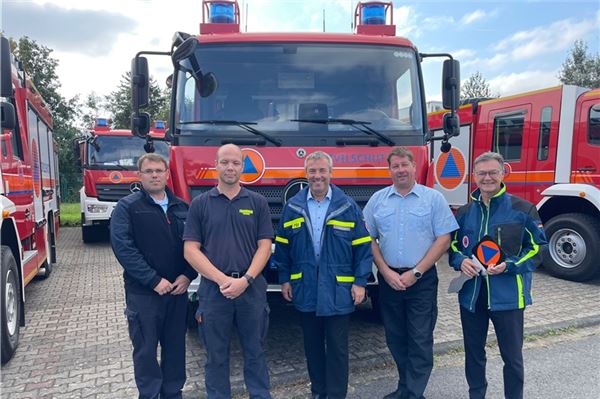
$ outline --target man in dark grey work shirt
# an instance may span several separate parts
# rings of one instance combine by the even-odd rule
[[[242,152],[239,147],[228,143],[217,150],[216,168],[219,178],[217,187],[195,198],[190,207],[183,238],[185,259],[203,276],[198,292],[199,307],[196,316],[199,323],[199,330],[207,352],[207,361],[205,367],[205,383],[208,398],[231,398],[229,359],[230,333],[234,325],[237,329],[244,356],[244,379],[251,398],[270,398],[268,369],[262,344],[267,332],[269,308],[266,299],[267,282],[261,273],[270,256],[273,231],[267,200],[261,195],[241,187],[239,181],[243,166]]]

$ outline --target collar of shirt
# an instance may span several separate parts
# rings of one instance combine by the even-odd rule
[[[161,206],[165,212],[167,211],[168,207],[169,199],[165,192],[164,198],[160,200],[156,200],[154,197],[150,196],[154,202],[155,203]]]
[[[330,185],[328,188],[328,191],[324,199],[331,200],[332,194],[332,190]],[[308,190],[307,201],[314,200],[312,201],[318,202],[312,195],[310,188]]]
[[[417,197],[421,197],[423,187],[419,184],[415,182],[415,183],[410,191],[405,195],[400,194],[396,189],[394,185],[391,185],[388,190],[387,197],[394,195],[401,196],[399,197],[405,198],[412,194],[416,195]]]
[[[239,193],[233,198],[244,197],[248,197],[248,193],[246,188],[242,186],[241,185]],[[221,195],[221,194],[217,186],[215,186],[209,191],[209,195],[212,197],[217,197]],[[222,195],[226,197],[224,194]]]

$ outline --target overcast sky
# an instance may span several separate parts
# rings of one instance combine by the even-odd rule
[[[488,80],[493,91],[503,95],[551,86],[558,83],[557,74],[575,40],[584,40],[592,53],[600,52],[600,0],[546,1],[505,0],[501,2],[491,1],[425,1],[394,1],[394,19],[398,35],[406,36],[423,52],[450,52],[461,61],[461,73],[463,80],[478,70]],[[201,0],[0,0],[2,7],[2,31],[14,38],[27,36],[54,50],[52,56],[59,60],[58,72],[62,94],[68,97],[93,91],[102,96],[116,89],[122,74],[130,68],[130,60],[138,50],[168,51],[174,31],[197,33],[201,16]],[[326,16],[326,31],[331,32],[351,32],[351,17],[356,0],[240,0],[243,15],[248,5],[248,16],[242,15],[242,26],[247,25],[249,32],[280,31],[322,31],[323,8]],[[423,65],[427,100],[440,99],[441,62],[428,60]],[[166,57],[153,57],[149,60],[152,74],[162,86],[172,66]]]

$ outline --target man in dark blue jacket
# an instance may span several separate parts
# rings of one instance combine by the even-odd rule
[[[138,160],[138,171],[143,189],[120,200],[111,216],[111,242],[114,253],[124,270],[126,305],[125,313],[129,327],[129,333],[133,346],[133,358],[135,379],[141,399],[167,398],[172,399],[182,398],[181,390],[186,380],[185,363],[185,343],[187,300],[187,286],[198,275],[184,259],[182,237],[188,208],[187,204],[175,196],[166,186],[167,161],[159,154],[145,154]],[[161,346],[161,363],[157,362],[157,348],[159,341]]]
[[[459,300],[465,350],[465,368],[470,398],[485,398],[487,386],[485,373],[486,361],[485,347],[490,318],[494,326],[503,363],[504,396],[510,399],[523,398],[524,371],[522,351],[525,307],[531,304],[532,271],[540,264],[542,250],[546,240],[538,214],[534,205],[518,197],[508,194],[503,183],[504,161],[501,155],[493,152],[486,152],[474,160],[474,176],[478,189],[471,194],[471,202],[458,210],[457,220],[460,227],[453,235],[449,259],[450,266],[472,278],[465,283],[459,293]],[[480,268],[471,257],[473,249],[484,236],[492,238],[500,247],[506,258],[502,263],[489,265],[484,275],[480,274]]]
[[[276,239],[275,261],[279,271],[279,277],[284,298],[289,301],[300,311],[304,340],[304,345],[313,398],[345,398],[348,384],[348,332],[350,313],[354,311],[354,306],[363,301],[368,276],[372,268],[371,238],[366,228],[361,211],[357,204],[340,189],[330,183],[332,171],[332,159],[328,154],[318,151],[306,157],[305,168],[309,186],[298,193],[285,205]]]

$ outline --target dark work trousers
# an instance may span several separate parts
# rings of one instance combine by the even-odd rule
[[[487,389],[486,370],[486,356],[485,347],[490,319],[493,323],[500,353],[504,363],[503,371],[505,399],[518,399],[523,398],[524,373],[524,366],[522,353],[524,326],[524,309],[501,311],[489,311],[487,307],[487,285],[483,279],[474,313],[460,306],[460,310],[465,350],[465,371],[469,389],[469,395],[470,399],[485,398]]]
[[[128,321],[129,333],[133,346],[133,358],[135,379],[140,399],[153,399],[157,398],[166,399],[178,399],[183,397],[181,391],[186,380],[185,361],[185,343],[186,327],[187,295],[153,295],[126,293],[126,307],[125,314]],[[159,342],[161,347],[161,358],[160,365],[157,359],[157,349]]]
[[[437,272],[435,266],[427,271],[415,284],[404,291],[397,291],[390,287],[381,274],[379,274],[380,298],[381,313],[385,329],[387,345],[396,363],[399,376],[398,388],[402,393],[402,398],[411,399],[422,398],[428,382],[433,366],[433,332],[437,318],[437,293],[438,281]]]
[[[304,346],[312,393],[331,399],[345,398],[347,393],[348,379],[348,335],[350,314],[330,316],[316,316],[316,312],[300,312],[303,332]]]
[[[207,354],[207,361],[205,367],[205,384],[208,399],[231,399],[230,372],[230,349],[231,333],[234,327],[237,330],[244,357],[244,379],[250,398],[270,398],[270,384],[266,358],[263,348],[263,344],[268,330],[269,310],[266,298],[267,283],[263,276],[259,275],[243,294],[234,300],[225,298],[221,293],[217,284],[206,279],[202,280],[198,293],[199,306],[196,314],[202,318],[199,324],[199,332]]]

